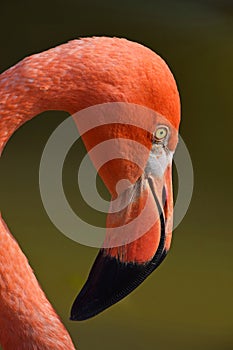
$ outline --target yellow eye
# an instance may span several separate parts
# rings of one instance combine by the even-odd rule
[[[161,140],[165,138],[167,136],[168,132],[168,131],[167,127],[163,126],[164,127],[159,127],[155,132],[155,137],[157,140]]]

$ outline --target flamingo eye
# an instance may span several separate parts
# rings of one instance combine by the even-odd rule
[[[160,141],[162,140],[167,136],[168,132],[168,128],[165,126],[162,126],[158,127],[154,134],[155,141]]]

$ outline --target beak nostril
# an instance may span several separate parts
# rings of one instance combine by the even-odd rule
[[[117,195],[119,195],[131,186],[132,186],[131,182],[127,179],[122,179],[118,181],[116,185],[116,189]]]

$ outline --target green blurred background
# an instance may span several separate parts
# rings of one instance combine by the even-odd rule
[[[80,36],[102,35],[124,37],[144,44],[160,54],[169,64],[177,80],[182,101],[182,122],[180,132],[189,149],[194,166],[195,184],[193,198],[187,214],[179,227],[175,230],[172,250],[164,263],[143,285],[123,301],[93,319],[80,323],[73,323],[68,320],[70,307],[75,296],[84,283],[90,267],[97,253],[97,249],[82,246],[68,239],[55,228],[48,218],[41,202],[38,184],[38,172],[40,159],[46,140],[59,123],[67,117],[67,113],[59,112],[45,113],[23,126],[9,142],[1,158],[0,180],[1,210],[6,221],[25,252],[44,290],[68,329],[75,343],[81,350],[98,349],[104,350],[153,349],[165,350],[170,349],[229,350],[233,348],[232,295],[233,291],[231,254],[233,239],[230,218],[232,214],[231,190],[232,180],[232,111],[233,15],[233,1],[216,0],[198,1],[185,0],[181,1],[104,0],[96,1],[84,0],[16,1],[10,0],[1,3],[0,10],[1,56],[0,67],[3,71],[27,55],[38,52]],[[86,152],[80,142],[71,149],[64,170],[64,182],[67,195],[74,208],[93,223],[104,224],[105,217],[82,205],[76,182],[77,164]],[[103,195],[108,196],[99,180],[98,185]]]

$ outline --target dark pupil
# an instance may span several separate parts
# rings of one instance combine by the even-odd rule
[[[160,132],[160,136],[163,136],[164,131],[162,129]]]

